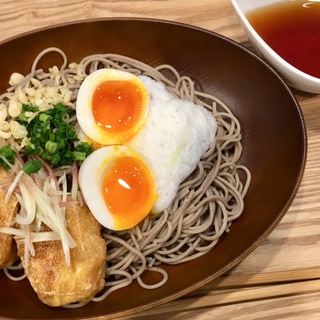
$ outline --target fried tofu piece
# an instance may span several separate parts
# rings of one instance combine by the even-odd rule
[[[29,260],[27,265],[24,256],[24,244],[18,243],[18,252],[28,278],[33,288],[42,302],[53,307],[60,306],[76,302],[80,302],[85,303],[89,301],[100,291],[104,288],[106,269],[106,243],[101,234],[101,226],[93,217],[87,206],[74,205],[66,210],[66,218],[68,230],[78,246],[74,248],[70,249],[71,262],[69,267],[66,263],[61,241],[47,241],[34,243],[35,251],[35,256],[30,256]]]
[[[19,205],[17,198],[13,194],[9,199],[8,203],[4,203],[6,192],[0,192],[0,227],[14,227],[15,223],[16,214],[18,213]],[[12,235],[0,232],[0,268],[11,266],[14,262],[18,260],[16,244],[14,240]],[[0,168],[0,180],[4,178],[6,174],[5,170],[2,168]]]

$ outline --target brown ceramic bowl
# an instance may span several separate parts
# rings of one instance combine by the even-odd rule
[[[190,76],[200,83],[204,91],[216,95],[230,107],[242,125],[244,151],[240,161],[251,169],[252,182],[245,201],[245,210],[242,216],[232,225],[231,232],[223,237],[217,246],[209,253],[196,260],[181,265],[165,267],[169,275],[169,282],[159,289],[146,291],[142,289],[135,283],[114,293],[102,303],[91,303],[82,308],[74,310],[47,307],[38,300],[27,280],[18,283],[10,281],[0,271],[0,317],[26,319],[79,319],[102,316],[106,318],[128,315],[170,301],[198,288],[227,271],[241,261],[261,243],[277,225],[288,209],[297,191],[304,170],[306,151],[306,133],[302,114],[296,100],[280,77],[264,62],[242,46],[217,34],[194,27],[162,21],[139,19],[106,19],[74,23],[48,28],[11,39],[0,44],[0,89],[2,93],[6,89],[9,76],[13,71],[27,72],[35,56],[46,47],[55,46],[64,50],[71,61],[78,61],[88,54],[112,52],[126,55],[154,66],[165,63],[173,65],[181,74]],[[54,63],[48,58],[44,63],[50,65]]]

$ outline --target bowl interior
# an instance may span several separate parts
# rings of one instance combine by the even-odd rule
[[[230,233],[224,236],[213,250],[201,258],[181,265],[166,267],[170,280],[162,288],[147,291],[138,287],[136,283],[116,292],[102,303],[91,303],[81,309],[67,310],[60,308],[50,308],[39,302],[27,280],[18,283],[10,281],[0,271],[0,316],[6,318],[55,319],[53,318],[76,319],[103,316],[108,317],[125,315],[152,307],[179,297],[201,286],[230,269],[256,248],[274,228],[289,208],[299,185],[305,164],[306,141],[305,128],[300,108],[288,88],[278,75],[265,63],[246,49],[230,40],[216,34],[192,27],[163,21],[139,19],[106,19],[74,23],[45,29],[14,38],[0,44],[2,58],[0,62],[0,89],[2,93],[7,87],[9,76],[13,71],[27,73],[31,67],[31,63],[38,53],[45,48],[55,46],[65,51],[70,61],[78,61],[85,56],[94,53],[116,53],[126,55],[154,66],[162,64],[171,64],[183,75],[191,76],[201,87],[203,91],[214,94],[229,106],[241,123],[243,139],[243,154],[240,161],[252,171],[252,182],[245,201],[245,210],[242,216],[233,223]],[[40,63],[45,67],[59,62],[53,54]]]

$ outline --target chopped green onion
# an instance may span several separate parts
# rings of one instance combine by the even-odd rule
[[[50,116],[44,113],[41,113],[39,116],[39,120],[42,122],[47,122],[50,118]]]
[[[82,152],[76,151],[74,151],[73,154],[73,158],[75,162],[83,162],[85,159],[86,158],[86,154]]]
[[[74,127],[70,127],[66,132],[67,137],[72,140],[73,140],[77,137],[75,128]]]
[[[70,117],[68,113],[64,113],[62,117],[62,120],[66,122],[68,122],[70,118]]]
[[[28,120],[28,119],[25,114],[24,111],[23,113],[20,113],[19,117],[18,115],[18,119],[22,122],[27,122]]]
[[[59,127],[59,131],[64,132],[66,132],[69,128],[70,127],[68,123],[64,122],[62,123],[61,123]]]
[[[93,150],[93,149],[92,145],[86,142],[81,142],[83,143],[78,144],[75,149],[75,151],[77,151],[85,153],[87,157]]]
[[[6,145],[0,148],[0,156],[1,154],[0,161],[0,166],[1,166],[6,170],[10,169],[10,167],[8,163],[13,164],[15,160],[16,153],[15,152],[10,146]]]
[[[48,140],[45,144],[45,148],[48,152],[52,153],[56,152],[58,144],[55,142],[53,142],[49,140],[49,142]]]
[[[15,157],[15,152],[10,146],[6,145],[0,148],[0,150],[1,154],[7,158],[8,159]]]
[[[41,161],[39,160],[35,160],[33,161],[28,161],[24,164],[22,168],[25,173],[31,175],[29,174],[36,173],[41,169],[42,165]]]
[[[38,108],[31,105],[24,105],[22,114],[18,121],[25,126],[28,132],[28,137],[30,140],[30,144],[26,145],[23,151],[27,154],[31,154],[38,155],[50,163],[54,166],[67,165],[76,162],[82,162],[92,151],[92,147],[86,143],[79,143],[76,148],[74,143],[79,141],[76,130],[73,125],[69,123],[71,117],[73,117],[75,112],[73,109],[66,107],[63,104],[59,103],[52,108],[43,112],[39,112]],[[36,116],[32,120],[28,122],[24,112],[28,112],[26,111],[37,112]]]
[[[22,111],[18,117],[18,120],[22,122],[22,123],[27,122],[28,122],[28,117],[26,116],[26,112],[30,112],[35,113],[39,112],[39,108],[32,105],[24,104],[22,106]]]
[[[60,164],[61,156],[55,153],[55,155],[54,153],[50,160],[52,164],[56,166]]]

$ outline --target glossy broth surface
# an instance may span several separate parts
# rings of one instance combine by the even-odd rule
[[[286,1],[257,9],[246,14],[248,20],[257,32],[272,49],[276,52],[284,59],[298,69],[315,77],[320,78],[320,1],[304,1],[299,0],[295,1]]]

